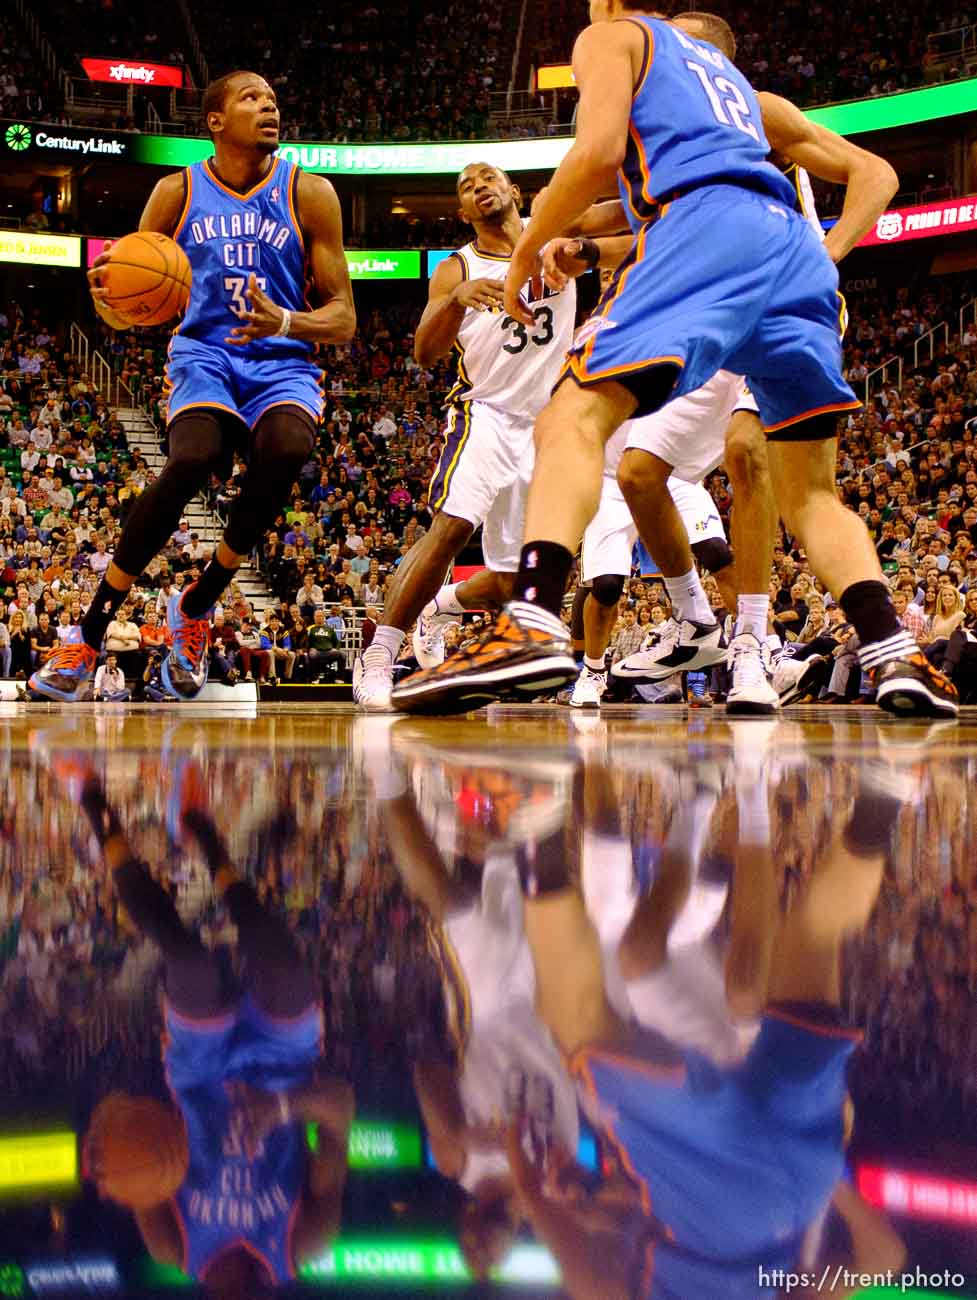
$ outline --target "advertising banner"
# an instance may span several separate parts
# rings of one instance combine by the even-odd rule
[[[421,279],[421,250],[347,250],[346,257],[351,280],[388,280]]]
[[[81,266],[81,238],[76,236],[24,231],[0,231],[0,262],[27,264],[51,267],[76,268]]]
[[[933,203],[892,210],[883,213],[872,230],[859,241],[859,247],[865,247],[899,243],[945,234],[961,233],[977,229],[977,194]]]
[[[898,1215],[927,1220],[935,1220],[962,1225],[977,1225],[977,1184],[879,1166],[862,1165],[857,1168],[856,1183],[859,1193],[870,1203]]]
[[[94,58],[82,58],[81,63],[90,80],[120,85],[134,85],[138,87],[157,86],[182,88],[184,84],[183,68],[175,65],[160,64],[136,60],[125,60]]]
[[[139,161],[132,146],[142,138],[138,134],[31,122],[27,123],[7,119],[0,121],[0,157],[8,162],[14,160],[37,161],[43,158],[80,159],[104,158],[116,160]]]

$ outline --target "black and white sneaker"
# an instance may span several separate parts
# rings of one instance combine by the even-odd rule
[[[809,694],[819,675],[818,671],[825,660],[825,656],[816,655],[804,660],[782,656],[774,666],[772,682],[773,687],[779,698],[780,707],[785,707]]]
[[[665,624],[657,643],[623,659],[612,667],[612,676],[634,682],[654,682],[670,677],[674,672],[697,671],[709,668],[726,660],[726,651],[721,645],[721,626],[717,623],[704,623],[685,620],[678,622],[671,620]]]

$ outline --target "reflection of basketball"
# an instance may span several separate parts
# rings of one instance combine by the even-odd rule
[[[188,1139],[183,1118],[176,1108],[152,1098],[115,1093],[103,1099],[94,1113],[85,1142],[84,1160],[86,1176],[94,1179],[103,1195],[137,1210],[148,1209],[165,1202],[175,1195],[185,1179],[189,1165]]]
[[[155,232],[142,231],[127,235],[112,245],[108,251],[109,261],[100,270],[101,285],[109,292],[105,301],[109,307],[134,325],[153,325],[167,322],[185,308],[190,293],[191,269],[186,254],[173,239]]]

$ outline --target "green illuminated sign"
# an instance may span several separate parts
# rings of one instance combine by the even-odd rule
[[[344,1240],[340,1238],[332,1248],[300,1269],[300,1277],[304,1280],[330,1285],[350,1282],[413,1285],[474,1283],[456,1243],[449,1239],[414,1240],[393,1238],[368,1238]],[[559,1283],[559,1273],[551,1256],[543,1247],[533,1244],[519,1244],[513,1248],[500,1267],[492,1272],[492,1280],[501,1284],[524,1285],[555,1285]]]
[[[386,280],[419,279],[421,275],[421,250],[350,250],[345,253],[351,280]]]
[[[13,1300],[26,1295],[25,1278],[23,1271],[18,1265],[12,1263],[0,1265],[0,1297],[9,1298]]]
[[[28,149],[32,141],[32,132],[28,126],[19,124],[12,124],[6,129],[5,140],[8,147],[15,152],[20,152]]]
[[[843,135],[849,135],[917,124],[971,112],[977,109],[977,77],[966,80],[871,99],[844,103],[810,110],[805,114],[813,121]]]
[[[367,144],[312,142],[287,142],[281,146],[280,155],[309,171],[334,176],[393,176],[455,174],[472,161],[486,161],[512,172],[555,169],[572,143],[566,136],[507,141],[416,144]],[[808,117],[844,135],[917,124],[977,111],[977,77],[962,81],[810,110]],[[133,161],[168,167],[186,166],[212,155],[212,143],[206,139],[167,136],[137,135],[125,138],[129,148],[127,154]]]
[[[43,1188],[74,1186],[78,1183],[78,1161],[75,1133],[66,1131],[43,1135],[21,1134],[0,1138],[0,1194]]]
[[[351,1127],[348,1145],[348,1165],[354,1169],[390,1169],[421,1168],[422,1150],[420,1131],[415,1125],[356,1120]],[[318,1134],[316,1125],[310,1124],[307,1131],[309,1150],[318,1150]]]

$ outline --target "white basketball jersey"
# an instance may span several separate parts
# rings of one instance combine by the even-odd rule
[[[814,194],[809,175],[804,168],[794,164],[785,173],[793,182],[797,191],[799,209],[822,242],[825,238],[826,233],[821,224],[818,216]]]
[[[533,420],[548,402],[573,338],[576,307],[576,284],[572,279],[559,294],[543,286],[541,281],[527,282],[522,294],[533,312],[534,324],[527,327],[500,310],[480,312],[472,309],[465,312],[455,347],[458,355],[458,379],[447,401],[479,400],[525,420]],[[505,279],[510,258],[481,252],[473,241],[455,252],[467,279]]]

